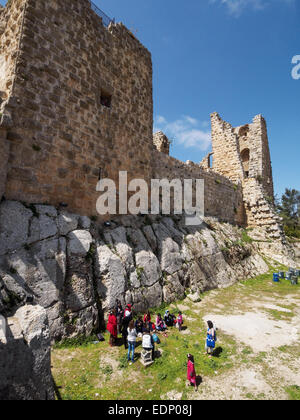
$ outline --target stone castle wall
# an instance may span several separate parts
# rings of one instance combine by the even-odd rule
[[[13,124],[8,134],[11,146],[5,198],[32,202],[67,203],[71,209],[84,214],[94,214],[97,195],[95,190],[100,173],[116,180],[119,170],[128,170],[128,177],[143,177],[149,179],[151,154],[153,147],[152,135],[153,115],[152,92],[152,68],[151,55],[122,24],[111,24],[109,28],[104,27],[100,17],[91,9],[89,0],[50,0],[46,2],[31,0],[12,0],[10,8],[6,13],[12,10],[4,33],[14,35],[11,27],[20,28],[20,17],[25,7],[20,46],[14,78],[13,95],[3,107],[2,112],[11,114]],[[10,54],[15,58],[15,47],[7,47]],[[7,58],[7,64],[11,69],[11,58]]]
[[[6,100],[10,95],[12,91],[16,67],[16,63],[20,46],[20,40],[25,6],[25,2],[22,0],[9,1],[5,8],[0,8],[0,94],[1,102]]]
[[[243,170],[242,163],[239,157],[239,145],[237,136],[234,131],[234,128],[228,123],[222,120],[218,114],[214,113],[211,117],[212,136],[213,154],[213,170],[236,182],[240,181],[243,176]]]
[[[184,163],[165,154],[155,151],[153,162],[153,178],[161,179],[166,178],[169,180],[176,179],[204,179],[205,216],[217,217],[222,220],[232,223],[244,224],[242,209],[243,205],[242,192],[241,187],[237,185],[225,177],[212,171],[204,169],[192,162]]]
[[[100,177],[108,177],[118,182],[119,170],[128,171],[128,179],[141,178],[149,182],[151,178],[205,179],[205,214],[233,223],[245,224],[246,218],[242,195],[242,181],[248,177],[258,181],[265,196],[273,197],[272,174],[266,124],[261,116],[255,117],[252,124],[235,128],[220,118],[218,114],[212,114],[213,163],[210,169],[210,155],[199,165],[185,164],[169,157],[169,141],[163,133],[153,134],[152,65],[151,55],[123,24],[111,23],[107,29],[101,19],[92,9],[89,0],[50,0],[44,3],[33,0],[11,0],[6,8],[0,10],[1,58],[0,67],[3,93],[0,146],[3,158],[0,176],[0,199],[4,195],[6,199],[55,205],[66,204],[69,210],[82,215],[95,215],[97,197],[96,186]],[[248,147],[250,151],[250,160],[246,165],[241,156]],[[248,214],[248,221],[253,216]]]

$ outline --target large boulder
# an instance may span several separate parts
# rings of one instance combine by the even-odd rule
[[[97,285],[97,291],[99,296],[102,300],[102,307],[104,311],[106,311],[115,305],[116,299],[124,300],[124,296],[126,289],[126,271],[123,265],[121,258],[106,245],[104,243],[100,243],[97,247],[95,262],[95,273]]]
[[[4,255],[8,252],[15,250],[23,246],[27,243],[29,227],[29,221],[33,215],[32,211],[28,209],[20,203],[13,201],[5,201],[0,204],[0,256]]]
[[[19,309],[14,316],[6,320],[5,334],[0,335],[0,400],[54,400],[54,390],[52,377],[51,375],[50,338],[47,315],[45,310],[39,306],[26,306]]]

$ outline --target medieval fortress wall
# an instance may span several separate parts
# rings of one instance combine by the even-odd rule
[[[133,178],[142,178],[149,182],[151,178],[201,178],[205,179],[205,213],[230,222],[244,223],[242,210],[241,183],[237,184],[238,178],[231,177],[217,166],[213,169],[201,169],[200,165],[182,163],[169,157],[169,143],[163,133],[153,134],[152,63],[150,54],[123,24],[112,23],[106,28],[99,16],[93,11],[89,0],[52,0],[45,2],[30,0],[11,0],[5,9],[1,10],[1,85],[3,101],[1,107],[1,153],[3,157],[1,172],[0,192],[6,199],[23,201],[28,203],[67,204],[69,210],[84,215],[95,215],[97,195],[96,186],[100,176],[105,176],[117,181],[119,170],[127,171],[129,180]]]
[[[0,171],[0,198],[38,204],[67,205],[69,211],[88,216],[95,215],[97,197],[96,186],[100,177],[108,177],[118,182],[119,170],[128,171],[128,179],[141,178],[148,182],[154,178],[205,179],[205,214],[227,222],[262,230],[266,237],[280,241],[284,239],[279,220],[273,209],[273,181],[266,123],[262,116],[256,116],[252,123],[234,128],[216,113],[211,114],[213,151],[199,165],[192,162],[183,163],[169,156],[170,143],[164,133],[153,133],[152,62],[150,53],[124,25],[111,22],[108,27],[93,9],[89,0],[51,0],[44,2],[33,0],[10,0],[7,6],[0,11],[0,76],[1,98],[0,149],[2,161]]]
[[[261,115],[254,118],[253,123],[235,128],[212,113],[212,151],[201,163],[181,162],[169,156],[170,142],[163,132],[153,134],[152,64],[150,53],[124,25],[110,22],[109,27],[93,9],[90,0],[9,0],[5,8],[0,8],[0,311],[7,319],[6,343],[0,343],[0,367],[3,372],[0,382],[0,399],[54,399],[50,366],[50,342],[77,335],[89,335],[103,324],[104,314],[120,299],[122,303],[132,303],[137,312],[188,297],[197,301],[203,291],[229,285],[239,280],[267,272],[269,268],[262,255],[289,265],[293,263],[279,220],[273,209],[273,182],[266,124]],[[184,218],[174,214],[167,217],[160,215],[118,216],[106,224],[87,216],[96,215],[97,185],[99,178],[108,177],[118,182],[120,171],[128,171],[128,179],[141,178],[150,183],[150,179],[204,179],[205,197],[205,215],[202,225],[193,227],[186,226]],[[251,236],[258,241],[244,241],[244,231],[235,225],[253,228]]]
[[[119,170],[127,170],[129,178],[144,177],[147,181],[150,176],[150,164],[153,147],[152,135],[153,117],[152,92],[152,68],[151,55],[122,24],[112,24],[107,29],[102,23],[102,19],[92,10],[89,0],[52,0],[45,2],[30,0],[12,0],[3,14],[3,22],[6,26],[1,38],[1,51],[2,61],[6,62],[3,80],[9,75],[14,84],[8,89],[2,84],[7,99],[2,105],[2,113],[10,122],[8,129],[8,139],[10,143],[10,155],[5,197],[30,202],[67,203],[69,208],[82,214],[94,214],[97,195],[95,189],[100,173],[116,180]],[[18,37],[20,46],[16,54],[16,42]]]

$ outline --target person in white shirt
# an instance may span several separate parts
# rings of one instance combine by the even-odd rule
[[[130,360],[130,354],[132,354],[131,356],[131,360],[133,364],[134,362],[134,356],[136,343],[137,335],[138,335],[134,325],[134,321],[132,319],[129,323],[128,330],[127,328],[128,336],[128,363]]]
[[[155,347],[154,342],[149,329],[143,334],[143,336],[142,345],[143,349],[148,351],[152,350],[152,360],[154,360],[155,352]]]

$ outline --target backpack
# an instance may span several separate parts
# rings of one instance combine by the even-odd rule
[[[106,341],[105,340],[105,339],[102,334],[98,333],[100,334],[97,334],[97,337],[100,342]]]
[[[153,334],[152,337],[154,342],[158,344],[160,344],[160,340],[158,336],[155,334]]]

